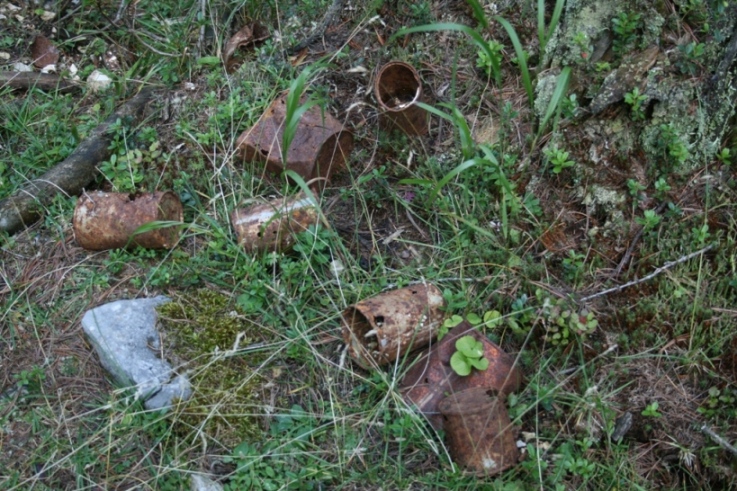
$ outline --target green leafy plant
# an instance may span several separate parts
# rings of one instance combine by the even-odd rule
[[[680,58],[674,63],[680,72],[686,75],[694,76],[698,74],[700,67],[700,61],[704,54],[705,44],[692,42],[687,44],[679,46]]]
[[[664,199],[666,195],[671,189],[671,187],[665,179],[664,177],[659,177],[654,184],[656,192],[656,196],[660,199]]]
[[[484,357],[483,343],[477,340],[471,335],[461,337],[456,341],[455,346],[457,351],[451,356],[450,363],[453,370],[460,376],[466,376],[470,374],[473,368],[483,371],[487,369],[489,365],[489,360]]]
[[[478,50],[477,67],[484,69],[487,75],[491,76],[499,73],[501,64],[503,45],[497,41],[492,40],[487,43],[489,50]],[[493,56],[489,58],[488,52],[491,52]]]
[[[641,120],[645,118],[644,108],[642,107],[642,103],[646,100],[646,96],[640,93],[639,88],[635,87],[633,90],[625,94],[624,98],[626,103],[630,106],[632,116],[634,120]]]
[[[692,228],[692,233],[693,239],[695,244],[702,246],[710,239],[711,235],[709,231],[709,225],[705,223],[700,227],[696,227]]]
[[[658,412],[659,404],[657,401],[654,401],[646,406],[646,407],[641,413],[644,417],[660,418],[662,415],[662,413]]]
[[[712,418],[720,416],[727,418],[733,418],[737,417],[737,391],[727,389],[721,390],[716,387],[711,387],[708,391],[708,397],[697,410],[701,414],[707,417]]]
[[[646,188],[644,185],[640,184],[637,180],[633,179],[628,179],[626,184],[627,184],[629,194],[633,197],[639,200],[642,197],[641,194]]]
[[[576,46],[580,50],[582,59],[587,60],[591,51],[591,46],[589,37],[586,33],[581,31],[574,36],[573,41]]]
[[[660,132],[660,137],[659,146],[665,150],[669,156],[673,158],[676,164],[682,164],[688,159],[689,155],[688,147],[687,146],[677,132],[672,123],[661,124],[659,128]]]
[[[716,158],[723,164],[727,166],[731,166],[731,152],[729,148],[723,148],[717,153]]]
[[[645,230],[649,230],[653,229],[660,223],[661,219],[660,214],[659,216],[655,210],[645,210],[643,217],[637,217],[636,220]]]
[[[595,317],[594,313],[584,309],[579,311],[566,304],[566,299],[559,299],[555,302],[546,297],[538,314],[545,322],[545,340],[555,346],[560,345],[567,345],[576,335],[580,338],[584,338],[598,327],[598,321]]]
[[[635,33],[639,26],[641,15],[637,13],[620,12],[620,14],[612,20],[613,29],[615,36],[613,44],[613,49],[616,54],[621,55],[625,53],[631,46],[634,42],[635,38]]]
[[[569,152],[564,151],[556,146],[545,148],[544,153],[553,167],[552,171],[554,174],[558,174],[565,169],[574,166],[575,164],[574,160],[569,160]]]

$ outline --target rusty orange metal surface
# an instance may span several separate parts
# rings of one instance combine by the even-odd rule
[[[489,340],[473,326],[464,321],[453,329],[439,342],[433,346],[417,360],[407,372],[400,383],[400,391],[407,403],[413,405],[426,416],[433,428],[442,429],[442,418],[438,409],[438,404],[447,394],[478,387],[495,390],[505,395],[518,390],[523,382],[523,374],[515,364],[515,358],[506,353],[498,346]],[[484,356],[490,363],[485,371],[473,370],[469,376],[460,376],[450,367],[450,358],[456,350],[455,343],[459,337],[471,335],[484,344]]]
[[[282,160],[282,140],[286,117],[286,101],[287,93],[283,93],[273,102],[254,126],[239,137],[236,144],[240,157],[247,161],[263,162],[267,170],[274,173],[280,173],[286,169],[293,170],[307,181],[319,179],[315,182],[322,186],[333,173],[345,167],[353,147],[353,135],[331,115],[317,106],[313,106],[303,114],[298,124],[294,138],[288,150],[286,164]]]
[[[236,210],[231,214],[231,222],[239,243],[249,252],[264,251],[286,251],[295,245],[295,234],[307,230],[310,225],[315,225],[319,219],[313,201],[301,193],[293,197],[286,197],[273,200],[266,203],[254,205],[248,208]]]
[[[412,351],[426,346],[436,335],[444,317],[441,311],[445,304],[441,291],[433,285],[415,285],[408,287],[383,293],[355,304],[344,311],[342,333],[350,355],[358,364],[365,368],[391,363]]]
[[[519,451],[516,444],[518,429],[511,424],[504,397],[497,397],[494,390],[482,388],[473,388],[450,394],[439,403],[439,410],[444,420],[444,426],[449,451],[453,461],[470,471],[480,476],[488,476],[497,474],[517,463],[519,459]]]
[[[374,89],[380,112],[381,123],[385,126],[398,128],[410,135],[422,135],[427,133],[429,114],[416,104],[422,100],[422,84],[418,72],[408,63],[393,61],[382,66],[379,70],[375,80]]]
[[[141,226],[154,221],[168,221],[181,222],[183,218],[182,205],[177,195],[171,192],[159,192],[134,195],[122,193],[106,193],[99,190],[89,193],[85,193],[78,199],[73,216],[73,225],[76,241],[81,247],[91,250],[105,250],[137,245],[147,248],[171,248],[175,246],[180,236],[179,227],[169,226],[134,235],[135,231]]]

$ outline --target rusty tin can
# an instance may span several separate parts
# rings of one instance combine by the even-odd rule
[[[393,362],[407,353],[425,346],[436,336],[443,319],[443,314],[440,310],[445,304],[441,291],[433,285],[428,284],[408,287],[383,293],[355,304],[344,311],[342,333],[350,355],[361,367],[368,368]]]
[[[318,214],[313,201],[302,193],[290,198],[286,197],[272,200],[266,203],[254,205],[248,208],[235,210],[231,215],[231,222],[239,243],[249,252],[266,251],[286,251],[295,245],[295,234],[307,230],[310,225],[315,225],[318,220]]]
[[[422,135],[428,132],[428,120],[429,114],[416,104],[422,100],[422,84],[418,72],[410,65],[403,62],[394,61],[386,64],[380,68],[375,79],[374,87],[375,95],[379,106],[381,122],[383,126],[399,128],[409,135]]]
[[[473,388],[450,394],[440,402],[439,409],[444,419],[444,428],[450,454],[454,462],[480,476],[488,476],[497,474],[517,463],[519,459],[519,451],[516,444],[517,428],[512,425],[507,410],[504,397],[498,397],[493,389]]]
[[[180,228],[176,226],[166,226],[135,235],[136,230],[143,225],[156,221],[183,222],[183,208],[178,196],[172,192],[160,192],[135,194],[95,192],[85,193],[78,199],[73,216],[73,225],[76,241],[81,247],[91,250],[107,250],[136,245],[153,249],[174,247],[180,238]]]
[[[504,395],[517,391],[523,383],[523,375],[520,369],[516,366],[514,357],[506,353],[497,345],[489,340],[465,320],[446,334],[441,341],[434,345],[411,366],[400,383],[400,392],[407,403],[414,406],[423,413],[435,429],[442,428],[442,418],[438,409],[439,402],[448,394],[477,387],[496,390]],[[471,335],[483,344],[484,356],[489,362],[488,368],[482,371],[475,369],[468,376],[460,376],[451,368],[450,359],[456,350],[455,343],[461,336]]]
[[[236,143],[237,152],[244,160],[264,163],[268,172],[279,173],[288,169],[297,173],[306,181],[315,180],[321,187],[333,173],[345,167],[353,147],[353,137],[351,132],[347,130],[332,116],[318,106],[311,107],[301,116],[286,157],[287,161],[283,163],[282,154],[282,146],[286,116],[286,105],[287,93],[283,93],[272,103],[255,125],[240,136]]]

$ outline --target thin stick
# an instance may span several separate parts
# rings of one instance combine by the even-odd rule
[[[695,252],[691,253],[676,260],[668,262],[651,273],[640,279],[631,281],[622,285],[602,291],[592,295],[582,298],[579,302],[584,303],[598,297],[617,292],[629,287],[642,283],[651,279],[677,264],[683,263],[712,249],[715,245],[711,244]]]
[[[724,449],[730,452],[737,457],[737,448],[736,448],[715,432],[705,424],[699,429],[707,435]]]

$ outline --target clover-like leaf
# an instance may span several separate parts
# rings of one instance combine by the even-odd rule
[[[455,342],[456,349],[464,355],[469,358],[481,358],[483,355],[483,344],[479,341],[478,341],[472,336],[468,335],[460,338]]]
[[[487,369],[489,365],[489,360],[485,358],[482,358],[478,359],[468,359],[468,361],[472,366],[478,370],[483,371]]]
[[[488,311],[484,314],[483,319],[484,324],[490,327],[493,327],[501,323],[502,315],[499,311],[495,310],[491,310],[493,311]]]
[[[476,325],[481,324],[482,320],[477,314],[473,313],[469,313],[466,318],[470,324],[471,323],[472,325]]]
[[[451,367],[458,375],[462,376],[466,376],[470,374],[472,367],[468,359],[464,356],[462,352],[458,351],[451,356],[450,363]]]
[[[445,320],[443,324],[444,327],[452,328],[457,326],[458,325],[462,322],[463,322],[463,318],[459,315],[453,315],[453,316]]]

